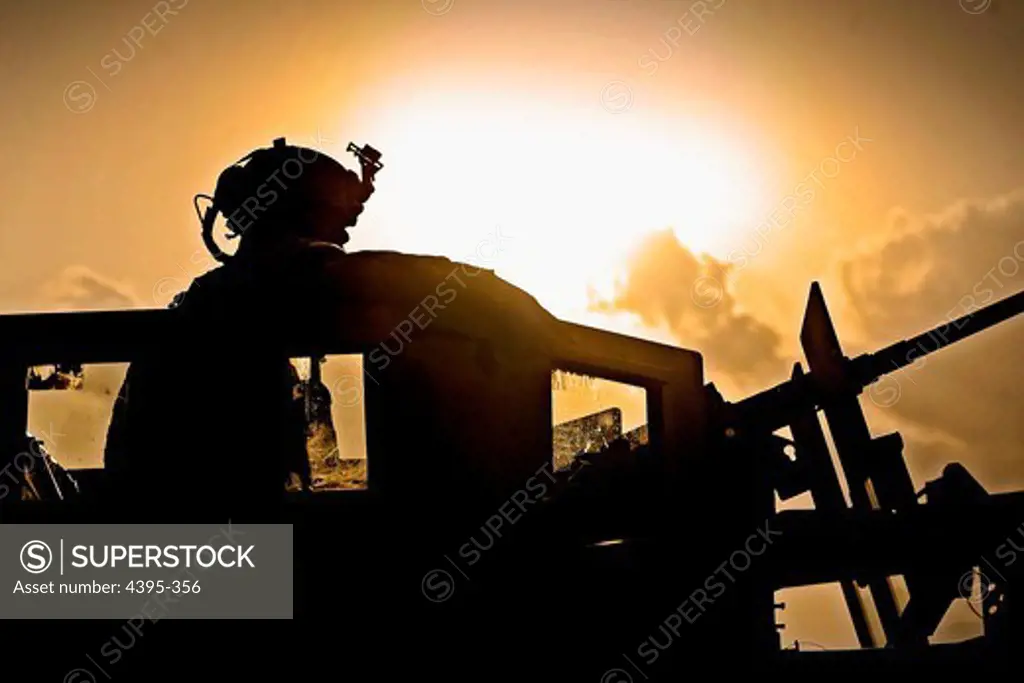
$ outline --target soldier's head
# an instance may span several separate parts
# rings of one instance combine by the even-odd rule
[[[329,156],[312,149],[284,144],[284,139],[277,139],[272,147],[257,150],[222,172],[218,180],[211,207],[202,218],[204,243],[219,261],[229,260],[213,240],[213,228],[218,212],[225,217],[230,237],[242,237],[236,256],[274,249],[284,240],[301,239],[330,242],[340,246],[349,241],[347,229],[353,227],[374,190],[373,175],[377,167],[361,156],[362,177]]]

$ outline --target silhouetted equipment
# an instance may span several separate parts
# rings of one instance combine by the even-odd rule
[[[800,337],[807,365],[796,364],[789,380],[743,400],[728,403],[704,378],[701,354],[557,320],[526,293],[483,271],[440,258],[358,251],[329,273],[340,294],[312,325],[266,329],[264,339],[289,357],[360,353],[366,373],[364,396],[369,480],[367,491],[323,492],[266,513],[332,534],[347,522],[344,548],[328,542],[302,547],[305,567],[345,567],[362,577],[359,591],[345,591],[344,614],[393,614],[408,610],[425,571],[439,565],[471,582],[441,607],[428,601],[416,635],[444,648],[515,666],[522,647],[543,647],[565,672],[582,666],[587,681],[623,664],[616,656],[641,642],[657,646],[659,672],[689,672],[695,657],[712,658],[718,665],[874,672],[909,661],[922,676],[943,670],[952,662],[990,664],[1012,660],[1024,632],[1019,563],[978,579],[985,591],[985,637],[953,645],[927,646],[938,621],[963,589],[963,578],[1024,519],[1024,493],[990,494],[961,466],[952,465],[917,494],[904,460],[900,435],[872,436],[857,398],[867,385],[923,356],[1017,315],[1024,307],[1024,292],[912,338],[850,360],[844,354],[818,284],[812,286]],[[175,344],[176,310],[0,316],[0,452],[14,454],[26,431],[27,367],[40,364],[132,361],[157,344]],[[561,370],[641,386],[648,396],[645,444],[609,422],[615,437],[606,449],[577,459],[565,473],[553,473],[552,374]],[[862,650],[846,653],[780,650],[774,592],[784,587],[839,582]],[[6,521],[75,514],[80,521],[104,506],[94,495],[86,505],[0,502]],[[809,491],[815,509],[777,512],[775,503]],[[904,577],[910,601],[901,609],[890,586],[893,576]],[[101,490],[103,472],[81,473],[82,489]],[[824,414],[841,472],[836,468],[819,414]],[[401,589],[383,567],[407,569]],[[358,150],[370,168],[380,168],[374,149]],[[429,318],[413,317],[431,298],[436,312]],[[522,520],[511,524],[512,501],[521,507]],[[330,602],[333,596],[317,593],[310,606]],[[720,571],[730,565],[737,575],[729,584]],[[469,565],[465,548],[485,557]],[[665,620],[678,608],[687,621]],[[792,440],[774,433],[788,426]]]
[[[893,344],[875,353],[864,354],[853,359],[847,359],[843,356],[821,295],[820,287],[816,283],[812,288],[801,336],[805,354],[814,353],[814,360],[808,354],[808,364],[819,369],[813,377],[806,376],[772,387],[735,404],[736,421],[750,428],[773,431],[785,425],[789,415],[802,406],[819,406],[828,393],[853,392],[854,396],[881,377],[913,363],[917,359],[1024,312],[1024,292],[1020,292],[979,310],[904,341]],[[932,342],[933,348],[928,348],[925,340]]]
[[[325,469],[334,469],[339,466],[341,457],[337,435],[332,415],[332,397],[322,378],[322,369],[323,357],[311,357],[310,362],[310,377],[301,383],[307,428],[307,452],[314,474]],[[314,479],[314,484],[319,483]]]
[[[367,144],[362,147],[350,142],[346,150],[356,155],[364,165],[374,174],[383,168],[383,164],[380,162],[381,152]]]
[[[362,183],[368,195],[372,191],[373,183],[377,173],[384,167],[380,160],[381,156],[381,152],[372,147],[368,144],[360,147],[350,141],[346,151],[354,154],[360,161],[362,172]]]

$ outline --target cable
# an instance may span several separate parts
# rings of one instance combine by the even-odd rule
[[[200,193],[195,195],[193,199],[193,205],[200,223],[202,223],[204,219],[204,216],[199,207],[199,199],[206,199],[212,203],[213,203],[214,199],[212,196],[205,194]]]

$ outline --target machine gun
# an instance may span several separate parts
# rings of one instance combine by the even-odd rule
[[[792,446],[795,458],[788,458],[780,449],[771,451],[770,481],[782,501],[809,491],[821,519],[834,520],[848,510],[843,491],[817,412],[821,411],[826,419],[854,512],[877,520],[870,524],[889,526],[911,536],[940,536],[940,528],[925,529],[929,511],[956,508],[959,515],[982,514],[991,498],[960,464],[947,467],[942,478],[916,493],[902,453],[903,442],[898,432],[873,438],[858,399],[863,390],[885,376],[943,348],[1024,312],[1024,291],[875,352],[851,358],[845,357],[819,285],[815,282],[811,289],[800,336],[809,371],[796,363],[790,380],[735,403],[725,403],[710,384],[709,389],[718,405],[715,427],[725,439],[766,438],[780,428],[789,427],[793,440],[775,439],[777,446]],[[901,613],[891,583],[884,574],[870,572],[853,575],[856,562],[847,551],[833,563],[831,578],[838,578],[861,647],[925,646],[951,602],[971,586],[956,584],[964,575],[964,557],[974,561],[979,554],[957,554],[956,543],[936,543],[936,548],[945,546],[950,552],[931,553],[930,565],[903,573],[911,599]],[[868,587],[884,634],[873,633],[856,583]],[[809,536],[807,547],[796,549],[789,565],[795,566],[817,553]],[[862,533],[854,523],[838,536],[850,542]],[[873,555],[901,544],[880,540]],[[919,498],[929,492],[927,505],[919,505]],[[795,513],[795,517],[814,517],[814,513]],[[976,532],[973,543],[985,543]],[[809,521],[808,526],[823,526]]]
[[[724,529],[723,517],[746,514],[748,520],[767,519],[783,536],[760,569],[766,574],[745,605],[721,621],[734,625],[774,621],[774,592],[783,588],[838,582],[862,651],[911,651],[918,658],[954,599],[981,594],[985,636],[979,640],[987,655],[1010,655],[1006,645],[1024,637],[1024,620],[1015,614],[1014,588],[1024,580],[1013,567],[978,566],[1024,519],[1024,493],[991,495],[958,463],[948,465],[941,476],[916,492],[903,455],[903,440],[897,432],[873,437],[857,397],[880,379],[950,345],[1024,312],[1024,291],[875,352],[849,358],[843,352],[820,287],[816,282],[811,288],[800,336],[808,369],[797,363],[789,380],[734,403],[723,400],[713,383],[708,385],[707,460],[727,462],[710,470],[692,465],[686,473],[691,480],[673,494],[688,497],[721,479],[746,480],[719,502],[715,521]],[[651,497],[653,488],[628,493],[613,486],[642,469],[642,455],[622,467],[593,468],[592,477],[571,472],[576,486],[599,492],[599,497],[582,517],[589,517],[618,498],[629,497],[628,507]],[[815,509],[776,513],[765,494],[776,494],[784,501],[809,492]],[[635,528],[618,533],[637,538],[650,535],[652,514],[646,513]],[[901,610],[891,577],[901,574],[910,599]],[[839,466],[835,465],[818,412],[824,414]],[[737,471],[731,454],[742,453],[752,472]],[[977,656],[977,643],[971,643],[962,660]],[[673,543],[663,529],[655,532],[661,544]],[[792,439],[776,435],[782,428],[789,428]],[[586,459],[599,463],[601,453]],[[652,479],[662,477],[664,466]]]

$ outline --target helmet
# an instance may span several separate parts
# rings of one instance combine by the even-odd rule
[[[357,152],[363,167],[362,178],[331,157],[312,149],[285,144],[285,138],[277,138],[272,147],[257,149],[223,171],[219,176],[213,196],[196,195],[195,206],[202,224],[202,236],[205,246],[218,261],[225,263],[232,258],[218,246],[213,237],[213,229],[218,213],[225,216],[230,240],[251,232],[261,240],[273,231],[290,230],[301,231],[310,229],[308,223],[316,210],[325,210],[343,215],[351,225],[374,190],[372,177],[381,166],[377,161],[369,161]],[[197,204],[200,198],[207,198],[212,203],[204,215]]]

